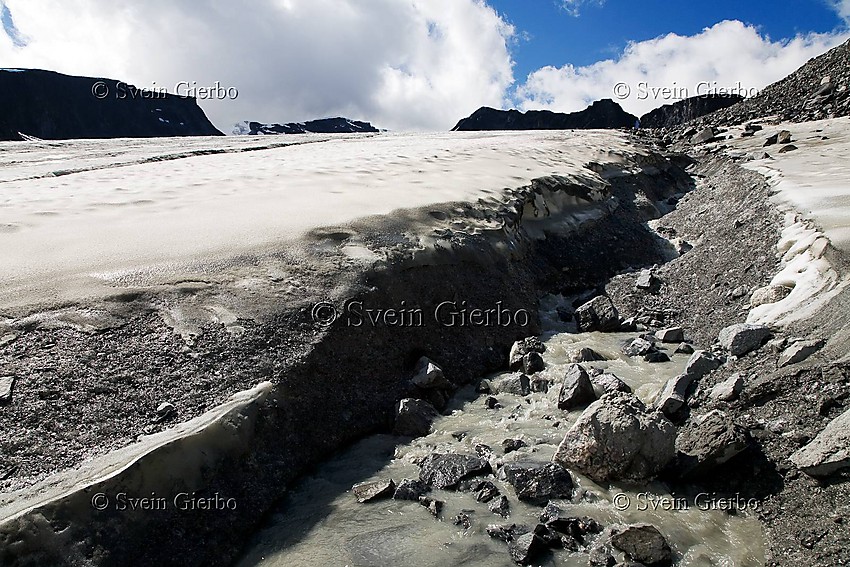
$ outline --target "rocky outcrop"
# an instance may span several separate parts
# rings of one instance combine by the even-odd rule
[[[458,131],[505,130],[550,130],[632,128],[638,118],[626,112],[610,98],[595,102],[583,111],[567,114],[551,112],[546,110],[521,112],[517,110],[499,110],[487,107],[480,108],[468,117],[461,120],[452,130]]]
[[[729,107],[742,101],[743,97],[736,95],[727,95],[714,94],[688,98],[672,104],[662,106],[640,117],[641,128],[671,128],[719,110]]]
[[[214,136],[223,135],[208,119],[194,98],[143,90],[113,79],[71,76],[49,71],[29,69],[12,71],[0,69],[0,140],[20,140],[32,137],[40,139],[131,138],[182,136]]]
[[[612,393],[605,395],[588,407],[566,434],[555,455],[553,460],[567,467],[573,467],[597,482],[607,482],[617,480],[644,480],[655,476],[671,462],[675,452],[675,426],[660,413],[651,411],[634,395],[623,393]]]
[[[367,122],[353,120],[341,117],[327,118],[297,123],[275,124],[267,124],[251,121],[239,122],[235,127],[233,133],[244,135],[271,135],[317,133],[377,133],[381,131]]]

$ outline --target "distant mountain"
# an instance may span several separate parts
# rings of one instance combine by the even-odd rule
[[[499,110],[487,107],[480,108],[470,116],[459,121],[452,131],[513,130],[548,130],[571,129],[608,129],[634,126],[638,118],[626,112],[617,103],[609,99],[595,102],[583,111],[567,114],[548,111],[528,111],[524,113],[516,110]]]
[[[380,131],[369,123],[340,117],[314,120],[300,123],[274,124],[264,124],[257,122],[242,122],[237,124],[233,130],[233,134],[258,135],[300,134],[309,133],[376,133]]]
[[[144,91],[113,79],[70,76],[50,71],[23,69],[0,69],[0,140],[46,139],[195,136],[222,135],[207,118],[195,99],[153,91]]]
[[[641,127],[652,128],[669,128],[674,127],[719,110],[727,108],[745,99],[739,95],[703,95],[682,100],[672,104],[665,105],[650,112],[641,117]]]

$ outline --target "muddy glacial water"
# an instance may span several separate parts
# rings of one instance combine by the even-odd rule
[[[412,441],[388,435],[377,435],[364,439],[321,466],[295,485],[250,543],[238,564],[243,567],[258,565],[281,567],[316,566],[384,567],[514,566],[504,542],[487,536],[487,525],[516,523],[535,526],[542,508],[519,502],[509,484],[490,478],[510,500],[510,517],[503,518],[490,511],[487,504],[476,502],[473,492],[434,490],[428,495],[446,503],[438,519],[417,502],[389,500],[360,504],[351,492],[352,485],[370,480],[418,478],[417,460],[434,451],[475,454],[475,445],[486,444],[502,461],[549,461],[564,435],[582,411],[565,412],[557,408],[558,388],[574,351],[588,346],[609,359],[584,365],[606,369],[624,380],[644,402],[650,402],[666,381],[682,371],[689,356],[672,354],[676,345],[669,345],[670,362],[652,364],[622,355],[622,346],[636,334],[573,333],[569,324],[559,322],[555,309],[560,300],[546,298],[542,303],[546,369],[541,373],[556,384],[548,393],[534,393],[525,397],[498,393],[499,409],[485,409],[483,394],[476,394],[473,385],[460,390],[443,416],[436,421],[430,435]],[[661,530],[677,555],[677,564],[686,567],[744,567],[764,565],[763,533],[751,510],[722,511],[728,501],[695,490],[687,494],[672,494],[664,484],[601,486],[571,470],[578,492],[572,500],[556,501],[568,516],[589,516],[603,524],[650,522]],[[535,563],[541,565],[588,566],[587,553],[558,551]],[[502,441],[508,439],[523,439],[528,446],[503,456]],[[472,519],[469,529],[454,524],[453,519],[463,511]]]

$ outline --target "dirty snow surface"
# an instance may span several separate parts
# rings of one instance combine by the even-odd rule
[[[582,167],[590,160],[612,161],[605,156],[631,152],[627,134],[607,131],[557,132],[400,134],[373,136],[332,136],[310,135],[275,140],[237,137],[130,140],[37,141],[0,144],[0,246],[3,252],[0,307],[17,307],[93,297],[122,279],[122,274],[142,274],[149,285],[176,275],[186,264],[211,266],[239,255],[283,246],[316,227],[335,225],[373,215],[384,215],[398,209],[500,196],[505,188],[517,188],[540,176],[583,171],[582,175],[594,175]]]

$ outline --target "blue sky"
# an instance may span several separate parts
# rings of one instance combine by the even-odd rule
[[[578,66],[588,65],[600,60],[615,57],[631,42],[639,42],[670,33],[689,36],[725,20],[737,20],[754,26],[763,34],[777,41],[811,33],[828,33],[845,25],[836,10],[825,0],[725,0],[673,2],[669,0],[608,0],[603,3],[589,1],[578,7],[578,14],[574,15],[557,0],[487,0],[491,5],[516,27],[519,40],[511,47],[515,65],[515,75],[519,81],[536,69],[550,65],[559,67],[568,63]]]

